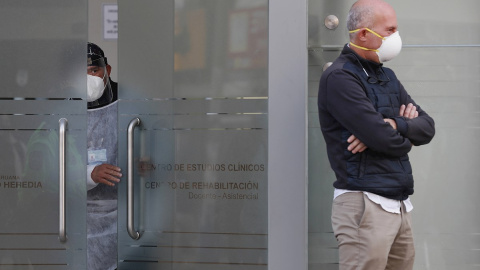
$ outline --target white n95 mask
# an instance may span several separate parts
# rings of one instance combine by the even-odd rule
[[[381,63],[389,61],[396,57],[400,52],[402,47],[402,41],[398,31],[385,38],[382,40],[382,44],[377,50],[377,54]]]
[[[87,100],[88,102],[92,102],[98,99],[103,95],[105,87],[103,79],[96,76],[90,75],[87,74]]]
[[[391,60],[397,56],[400,52],[402,47],[402,41],[398,31],[394,33],[387,37],[383,37],[374,31],[368,28],[361,28],[354,30],[348,32],[352,33],[356,32],[362,29],[365,29],[378,37],[382,39],[382,45],[377,49],[370,49],[363,47],[357,45],[350,42],[351,45],[355,47],[363,50],[374,51],[377,53],[380,64]]]

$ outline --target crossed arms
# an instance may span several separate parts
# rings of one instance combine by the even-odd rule
[[[348,148],[347,149],[354,154],[362,152],[368,148],[366,145],[353,135],[352,135],[346,140],[349,144]],[[401,105],[399,115],[409,119],[413,119],[417,117],[418,117],[418,112],[415,106],[411,103],[410,103],[406,106],[403,104]],[[395,120],[388,118],[384,118],[384,121],[388,123],[392,126],[393,129],[397,129],[397,125]]]

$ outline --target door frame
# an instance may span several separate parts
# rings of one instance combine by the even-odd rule
[[[308,69],[307,44],[307,0],[294,1],[286,0],[269,0],[269,103],[268,167],[268,224],[269,239],[268,244],[268,269],[275,270],[308,269],[308,248],[307,189],[308,185],[307,176],[307,73]]]

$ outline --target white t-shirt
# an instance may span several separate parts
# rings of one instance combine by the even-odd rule
[[[368,192],[364,192],[362,193],[366,194],[369,199],[373,202],[380,205],[385,211],[392,213],[401,214],[400,209],[402,202],[404,204],[406,212],[409,212],[413,210],[413,206],[410,200],[410,198],[405,199],[407,200],[402,201],[390,199],[379,195]],[[335,189],[334,194],[334,199],[339,196],[345,193],[350,192],[363,192],[361,191],[356,191],[341,189]]]

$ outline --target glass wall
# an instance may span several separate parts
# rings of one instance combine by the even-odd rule
[[[415,180],[415,193],[411,198],[414,205],[413,218],[416,252],[415,269],[480,269],[480,211],[478,207],[480,198],[477,194],[480,183],[476,167],[479,161],[476,139],[479,134],[479,122],[478,117],[480,82],[480,36],[475,34],[480,30],[480,23],[477,13],[480,3],[472,0],[439,3],[435,1],[394,0],[388,2],[396,9],[400,32],[403,42],[403,49],[400,55],[386,65],[394,70],[411,96],[433,117],[436,123],[436,136],[430,144],[413,149],[410,154]],[[327,159],[324,142],[319,127],[316,104],[319,78],[326,63],[334,60],[347,40],[348,35],[345,24],[347,12],[354,1],[309,0],[309,269],[338,269],[336,243],[331,229],[330,220],[334,176]],[[339,27],[331,30],[325,26],[325,19],[330,14],[339,18]]]

